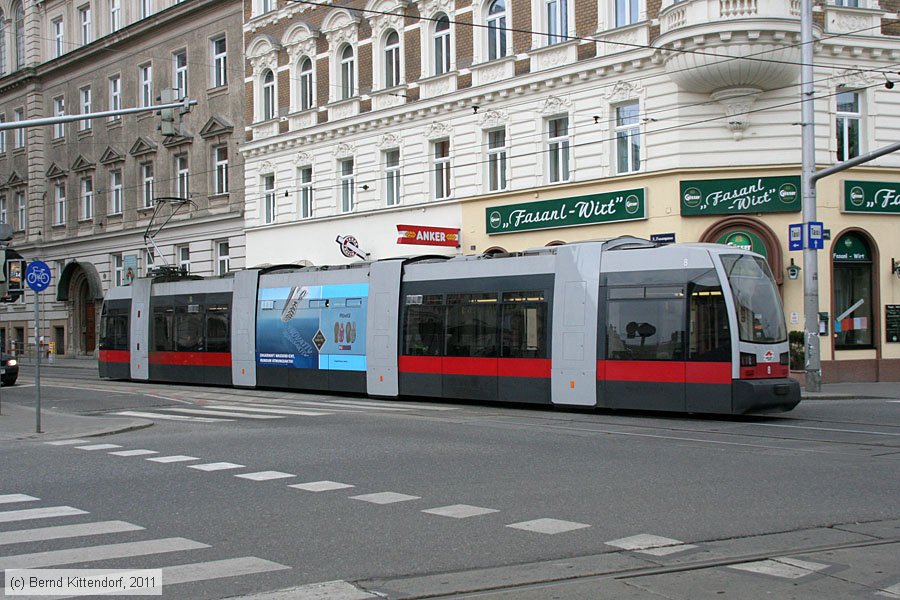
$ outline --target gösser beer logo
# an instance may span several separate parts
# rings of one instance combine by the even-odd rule
[[[498,228],[501,226],[502,220],[500,213],[495,211],[490,214],[490,224],[492,228]]]
[[[625,209],[628,214],[634,214],[638,212],[640,206],[640,202],[637,196],[633,195],[629,195],[625,200]]]
[[[849,198],[852,205],[858,207],[862,205],[864,201],[865,197],[864,192],[862,188],[858,186],[854,186],[854,187],[850,189]]]
[[[789,183],[785,183],[779,187],[779,196],[783,202],[788,203],[794,202],[797,198],[798,191],[796,185]]]
[[[696,208],[700,203],[702,199],[702,194],[700,190],[696,187],[692,187],[685,190],[683,200],[686,206],[692,208]]]

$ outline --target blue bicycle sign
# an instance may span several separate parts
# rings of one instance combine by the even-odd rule
[[[40,292],[45,290],[49,286],[51,279],[51,271],[48,265],[41,261],[34,261],[29,263],[26,269],[25,277],[27,285],[35,292]]]

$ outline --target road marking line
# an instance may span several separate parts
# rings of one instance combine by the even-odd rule
[[[900,433],[882,432],[833,428],[792,425],[765,423],[747,423],[747,425],[751,425],[761,427],[787,428],[809,430],[833,432],[846,433],[854,433],[895,437],[900,436]]]
[[[610,541],[605,544],[622,549],[655,556],[664,556],[696,548],[696,545],[686,544],[678,540],[650,534],[641,534],[637,535]]]
[[[396,412],[407,412],[413,409],[405,408],[378,407],[344,404],[337,402],[298,401],[297,401],[297,404],[337,408],[356,409],[361,412],[364,412],[370,410],[378,410]]]
[[[238,411],[255,412],[271,414],[307,416],[322,416],[331,414],[333,413],[318,411],[310,411],[283,409],[255,407],[247,406],[215,405],[203,405],[209,408],[219,410],[231,410]]]
[[[201,417],[194,417],[183,415],[171,415],[155,413],[134,411],[115,412],[114,414],[118,415],[138,417],[154,419],[178,421],[191,422],[202,422],[206,423],[219,422],[231,422],[235,419],[228,419]]]
[[[246,466],[228,462],[215,462],[217,463],[212,463],[193,465],[188,465],[189,468],[210,472],[213,471],[233,469],[238,468],[243,468]]]
[[[291,567],[270,561],[254,557],[236,558],[165,567],[162,568],[164,585],[169,585],[245,575],[290,569]]]
[[[455,518],[459,519],[499,512],[497,509],[484,508],[470,505],[461,504],[453,505],[422,510],[421,512],[447,517]]]
[[[0,545],[4,545],[40,541],[96,535],[143,530],[145,528],[122,521],[104,521],[100,522],[73,525],[57,526],[0,532]]]
[[[255,408],[272,408],[288,410],[302,410],[302,408],[295,405],[301,404],[307,401],[298,401],[293,405],[282,405],[258,402],[238,401],[234,402],[240,402],[240,406]],[[320,403],[316,403],[316,406],[328,406],[328,414],[336,412],[364,412],[364,408],[360,407],[350,408],[352,407],[336,406],[324,402]],[[326,412],[319,409],[313,409],[322,412]]]
[[[34,519],[60,517],[87,514],[89,512],[68,506],[51,507],[34,509],[26,509],[0,512],[0,523],[29,520]]]
[[[283,600],[287,599],[296,600],[367,600],[381,598],[381,597],[362,590],[345,581],[338,580],[304,585],[292,588],[237,597],[231,600]],[[165,582],[165,571],[163,577]]]
[[[121,448],[121,445],[113,444],[92,444],[94,445],[80,446],[76,446],[77,449],[85,450],[90,451],[103,450],[107,450],[117,448]]]
[[[451,407],[435,406],[418,403],[401,403],[377,402],[350,400],[342,400],[334,400],[334,404],[342,404],[358,406],[381,408],[398,408],[406,410],[414,409],[438,411],[450,411],[459,410],[459,407]]]
[[[340,489],[351,488],[356,487],[353,485],[330,481],[319,481],[317,482],[310,482],[306,483],[289,485],[289,487],[311,492],[315,492],[330,491]]]
[[[350,498],[381,505],[420,499],[421,497],[391,492],[381,492],[350,497]]]
[[[45,444],[57,446],[70,445],[86,443],[90,443],[90,440],[82,439],[71,439],[67,440],[53,441],[44,442]]]
[[[875,595],[884,597],[893,598],[900,598],[900,583],[894,585],[884,589],[876,593]]]
[[[76,548],[3,557],[0,557],[0,570],[48,567],[52,566],[91,562],[104,560],[207,548],[209,545],[184,538],[167,538],[151,540]]]
[[[134,450],[130,450],[111,452],[108,454],[125,457],[136,456],[142,456],[147,455],[158,454],[158,451],[155,451],[143,449],[138,449]]]
[[[732,565],[728,568],[788,579],[798,579],[817,572],[827,568],[829,565],[805,561],[784,557],[772,559],[736,565]]]
[[[289,478],[296,477],[296,475],[282,472],[272,471],[264,471],[262,472],[239,474],[235,475],[235,477],[242,478],[254,481],[265,481],[277,479]]]
[[[23,494],[9,494],[7,495],[0,495],[0,504],[14,503],[21,502],[36,501],[40,499],[38,498]]]
[[[547,534],[551,535],[590,527],[590,525],[586,524],[556,519],[550,518],[543,518],[534,520],[506,525],[506,527]]]
[[[183,455],[174,455],[170,456],[167,456],[148,458],[146,460],[154,462],[162,463],[166,463],[185,462],[195,460],[199,460],[199,458]]]
[[[158,410],[164,410],[174,412],[190,414],[240,418],[253,419],[280,419],[284,418],[283,416],[267,415],[258,415],[244,414],[236,412],[229,412],[197,409],[177,408],[161,408]]]

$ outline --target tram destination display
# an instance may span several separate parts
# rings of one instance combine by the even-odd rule
[[[891,343],[900,343],[900,305],[896,304],[885,305],[885,320],[886,342]]]

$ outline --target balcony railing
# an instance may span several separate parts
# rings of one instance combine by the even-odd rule
[[[800,0],[684,0],[679,2],[667,3],[660,13],[661,34],[688,25],[699,25],[709,23],[719,23],[723,21],[756,18],[791,19],[800,19]]]

